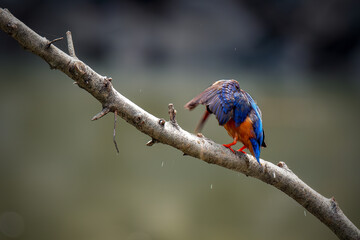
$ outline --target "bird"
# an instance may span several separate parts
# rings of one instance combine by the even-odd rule
[[[223,146],[230,149],[234,154],[235,152],[231,147],[239,141],[245,145],[238,150],[243,153],[247,147],[260,165],[260,157],[261,147],[266,147],[265,141],[265,137],[262,120],[262,114],[259,107],[250,95],[250,94],[240,88],[238,81],[231,79],[229,80],[219,80],[214,83],[187,103],[184,107],[189,110],[192,110],[200,104],[205,105],[206,109],[195,130],[195,133],[199,133],[203,127],[205,122],[210,114],[214,114],[220,126],[224,126],[228,134],[233,138],[233,142],[227,144],[223,144]]]

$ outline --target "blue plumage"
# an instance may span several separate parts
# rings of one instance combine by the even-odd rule
[[[239,92],[235,92],[234,94],[235,106],[234,111],[233,118],[235,122],[235,126],[238,127],[246,118],[251,110],[251,105],[246,95],[246,92],[245,92],[241,90]]]

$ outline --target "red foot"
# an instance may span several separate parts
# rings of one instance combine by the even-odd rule
[[[224,147],[228,148],[234,153],[236,152],[230,147],[236,144],[237,143],[237,139],[235,137],[234,140],[232,143],[227,144],[223,144]]]
[[[246,153],[242,150],[246,149],[246,146],[244,146],[242,147],[236,151],[241,152],[245,154]]]
[[[232,145],[229,146],[229,144],[223,144],[223,146],[229,149],[234,153],[236,152],[231,148]]]

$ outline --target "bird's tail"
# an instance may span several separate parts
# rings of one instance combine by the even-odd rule
[[[261,146],[265,148],[267,147],[266,143],[265,142],[265,134],[263,129],[263,140]]]
[[[261,151],[260,147],[258,143],[255,139],[251,138],[253,139],[250,139],[250,140],[252,147],[252,151],[253,149],[252,153],[253,155],[256,159],[259,164],[260,164],[260,151]]]

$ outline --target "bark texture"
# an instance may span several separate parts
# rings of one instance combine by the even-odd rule
[[[261,165],[250,155],[239,153],[234,154],[226,148],[200,135],[194,135],[182,129],[176,122],[176,111],[171,103],[169,109],[170,121],[160,119],[147,112],[126,98],[113,88],[110,78],[100,75],[76,57],[71,37],[71,33],[67,33],[69,55],[54,46],[55,40],[50,41],[36,33],[15,17],[6,9],[0,8],[0,28],[16,40],[24,49],[28,50],[44,59],[52,69],[57,69],[63,72],[76,82],[79,87],[87,91],[101,103],[104,109],[92,119],[96,120],[110,112],[116,113],[122,118],[142,132],[148,135],[152,139],[146,144],[150,146],[158,142],[169,145],[182,151],[185,155],[189,155],[202,160],[210,164],[215,164],[244,174],[258,179],[277,188],[295,200],[327,226],[341,239],[347,239],[360,240],[360,231],[344,214],[334,198],[326,198],[307,185],[290,170],[283,161],[276,165],[261,159]]]

